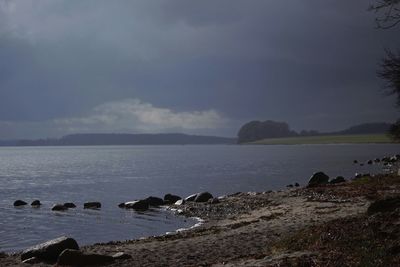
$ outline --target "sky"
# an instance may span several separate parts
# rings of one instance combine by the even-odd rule
[[[334,0],[279,0],[206,0],[198,1],[176,0],[0,0],[0,139],[59,137],[70,133],[154,133],[175,132],[229,136],[236,136],[241,125],[252,120],[269,120],[286,121],[294,130],[311,129],[322,131],[339,130],[359,123],[384,121],[393,123],[399,115],[394,97],[386,96],[382,88],[383,82],[375,76],[385,49],[398,48],[400,43],[399,29],[377,30],[374,21],[376,14],[367,10],[373,0],[338,1]]]

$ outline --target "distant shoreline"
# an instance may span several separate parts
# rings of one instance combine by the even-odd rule
[[[358,135],[331,135],[309,136],[295,137],[273,138],[265,139],[252,142],[244,144],[248,145],[291,145],[314,144],[399,144],[394,142],[390,137],[384,134],[360,134]]]

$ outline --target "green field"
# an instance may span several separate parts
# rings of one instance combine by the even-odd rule
[[[285,145],[308,144],[352,144],[375,143],[395,143],[387,135],[383,134],[372,134],[370,135],[335,135],[317,136],[297,137],[279,138],[275,138],[265,139],[249,143],[247,144],[277,145]]]

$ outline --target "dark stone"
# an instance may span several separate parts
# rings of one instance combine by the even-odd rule
[[[121,203],[117,206],[120,208],[125,208],[125,203]]]
[[[64,206],[68,208],[76,208],[76,205],[74,203],[68,202],[69,203],[64,203]]]
[[[295,187],[299,187],[300,185],[300,184],[296,182],[295,185]]]
[[[208,200],[213,198],[213,195],[208,192],[201,192],[200,194],[199,192],[194,200],[196,202],[207,202]]]
[[[27,205],[28,204],[24,201],[20,200],[16,200],[13,204],[15,207]]]
[[[115,260],[119,260],[130,259],[132,258],[132,256],[123,252],[118,252],[112,256]]]
[[[340,176],[339,176],[335,178],[330,181],[330,184],[333,184],[342,183],[346,181],[344,177]]]
[[[64,211],[68,209],[67,207],[66,207],[62,204],[56,204],[52,207],[52,211]]]
[[[195,200],[197,196],[197,194],[193,194],[189,196],[184,199],[184,200],[189,202],[194,201],[195,201]]]
[[[220,203],[220,200],[217,198],[212,198],[208,200],[208,203],[211,204],[216,204]]]
[[[292,188],[294,186],[291,184],[285,186],[288,188]]]
[[[127,202],[125,204],[125,208],[128,209],[132,209],[142,211],[147,210],[149,209],[149,205],[147,201],[143,200],[139,200],[135,201]]]
[[[85,203],[84,204],[84,209],[100,209],[101,207],[101,203],[99,202],[87,202]]]
[[[41,202],[38,200],[34,200],[31,204],[31,206],[41,206]]]
[[[32,257],[27,259],[22,261],[22,263],[27,264],[35,264],[40,263],[40,259],[39,259],[36,257]]]
[[[182,198],[176,195],[168,194],[167,193],[164,197],[164,202],[167,204],[173,204],[177,202],[178,200],[182,199]]]
[[[30,258],[35,257],[41,260],[46,261],[56,261],[61,252],[67,249],[74,249],[79,250],[79,247],[77,243],[74,239],[63,236],[59,238],[51,240],[41,244],[29,248],[22,252],[21,256],[21,260],[23,261]]]
[[[58,258],[57,265],[64,266],[82,266],[103,265],[111,263],[114,261],[114,258],[110,256],[106,255],[96,254],[90,254],[82,253],[81,251],[72,249],[66,249],[60,254]]]
[[[312,187],[327,184],[329,181],[329,176],[322,172],[316,172],[318,173],[314,173],[310,178],[307,187]]]
[[[374,161],[376,162],[374,163],[379,163],[380,161],[379,157],[378,159],[377,157]]]
[[[367,213],[370,215],[380,212],[391,212],[395,210],[400,207],[400,197],[393,197],[389,198],[378,200],[372,203],[368,208]]]
[[[353,164],[357,164],[358,162],[359,161],[355,160],[354,159]]]
[[[164,205],[164,200],[160,198],[151,196],[143,200],[145,201],[151,206],[160,206]]]
[[[372,165],[373,163],[373,161],[372,160],[368,160],[367,163],[368,165]]]

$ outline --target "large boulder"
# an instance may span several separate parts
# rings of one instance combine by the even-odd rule
[[[81,251],[77,250],[70,249],[66,249],[59,255],[57,263],[58,266],[91,266],[96,265],[96,266],[109,264],[110,263],[114,261],[114,259],[112,256],[97,254],[90,254],[82,253]]]
[[[368,208],[367,213],[370,215],[380,212],[391,212],[397,209],[398,208],[400,208],[400,197],[392,197],[383,199],[373,202]]]
[[[17,200],[12,204],[16,207],[27,205],[28,204],[24,201],[20,200]]]
[[[329,176],[322,172],[315,172],[310,178],[307,187],[313,187],[321,185],[328,184],[329,180]]]
[[[66,207],[62,204],[56,204],[52,207],[52,211],[65,211],[69,208]]]
[[[151,196],[143,200],[145,201],[151,206],[155,206],[155,207],[164,205],[164,200],[160,198]]]
[[[182,198],[176,195],[168,194],[167,193],[164,197],[164,200],[165,204],[173,204],[177,202],[177,201],[182,199]]]
[[[125,208],[128,209],[132,209],[140,211],[144,211],[149,209],[149,203],[147,201],[143,200],[135,200],[137,201],[125,202]]]
[[[212,194],[211,194],[208,192],[201,192],[200,194],[199,192],[194,200],[196,202],[207,202],[208,200],[213,198]]]
[[[79,246],[75,240],[71,238],[63,236],[37,245],[29,248],[22,252],[21,256],[21,260],[23,261],[30,258],[34,257],[43,261],[56,261],[59,255],[66,249],[72,249],[79,250]]]
[[[99,202],[87,202],[85,203],[84,204],[84,209],[100,209],[101,207],[101,203]]]

